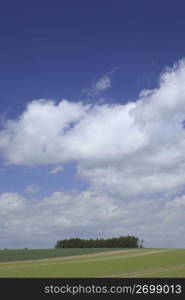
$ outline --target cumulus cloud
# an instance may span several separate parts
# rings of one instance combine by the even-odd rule
[[[52,247],[56,241],[57,238],[61,238],[61,234],[66,237],[69,235],[73,236],[74,234],[79,235],[79,231],[83,230],[85,236],[87,228],[91,227],[91,230],[97,231],[98,226],[107,226],[107,222],[115,222],[116,219],[120,214],[114,201],[106,195],[99,195],[91,190],[87,190],[82,192],[73,191],[67,192],[61,191],[57,191],[39,200],[32,203],[28,199],[24,199],[20,194],[12,193],[0,194],[0,216],[0,234],[2,238],[7,241],[11,241],[11,248],[15,242],[21,241],[23,248],[26,242],[30,244],[29,238],[32,242],[33,236],[36,241],[47,239],[47,245]],[[0,245],[3,245],[1,240]]]
[[[4,194],[0,194],[0,214],[1,216],[6,215],[10,213],[14,213],[18,211],[22,208],[24,207],[25,200],[23,196],[22,196],[17,193],[2,193]]]
[[[105,104],[100,106],[87,106],[80,103],[72,103],[65,100],[56,105],[54,102],[38,101],[34,101],[28,105],[27,109],[22,115],[19,120],[11,121],[7,121],[5,129],[0,132],[0,148],[8,164],[23,165],[45,165],[66,162],[72,160],[81,161],[99,160],[97,161],[118,160],[124,155],[132,153],[143,146],[147,141],[147,136],[139,127],[134,125],[134,118],[130,115],[130,111],[134,108],[135,104],[131,103],[126,105],[117,105],[109,106]]]
[[[91,214],[93,210],[96,216],[100,216],[98,223],[105,235],[109,231],[119,232],[119,226],[128,233],[129,229],[149,236],[152,226],[157,230],[162,223],[163,229],[159,231],[164,237],[170,226],[180,231],[180,225],[184,222],[182,218],[184,185],[185,179],[185,132],[184,128],[185,112],[185,60],[181,60],[171,68],[167,68],[160,76],[158,87],[152,90],[142,90],[137,101],[124,104],[101,104],[88,105],[81,102],[71,102],[65,99],[56,104],[54,101],[36,100],[28,104],[27,108],[17,120],[8,120],[4,123],[4,127],[0,132],[0,150],[6,164],[21,165],[48,165],[53,167],[71,161],[77,162],[77,175],[88,182],[91,189],[81,196],[81,200],[75,195],[75,200],[59,195],[60,199],[67,199],[73,206],[66,206],[61,210],[55,209],[56,216],[60,210],[62,225],[73,227],[69,220],[82,220],[81,227],[85,214],[90,218],[85,223],[90,233],[95,219]],[[48,198],[45,203],[61,203],[56,194]],[[105,211],[105,216],[110,216],[109,221],[104,222],[106,217],[101,215]],[[110,84],[105,82],[97,86],[102,87]],[[168,241],[169,246],[173,239],[169,236]],[[175,228],[175,218],[179,218],[177,224]],[[92,196],[91,192],[96,194],[96,198]],[[71,210],[75,210],[72,216]]]
[[[117,104],[87,105],[80,102],[71,102],[64,100],[57,104],[53,101],[40,100],[31,102],[18,120],[7,120],[5,127],[0,133],[0,149],[6,163],[18,165],[48,165],[64,163],[70,161],[76,161],[78,165],[78,174],[93,184],[106,187],[114,192],[122,193],[123,188],[124,195],[146,193],[175,191],[183,186],[185,177],[184,167],[185,133],[183,123],[185,116],[185,61],[183,60],[172,68],[167,70],[161,75],[158,88],[140,94],[140,98],[136,101],[125,104]]]
[[[18,165],[51,164],[68,161],[72,157],[67,154],[65,142],[69,132],[75,125],[85,114],[89,106],[83,106],[82,103],[71,103],[65,99],[58,104],[53,101],[39,100],[29,103],[25,111],[18,120],[8,120],[5,125],[5,129],[0,132],[0,148],[7,162],[8,163]]]
[[[0,216],[0,234],[1,236],[0,247],[29,247],[53,247],[57,239],[78,236],[87,238],[92,237],[109,237],[117,235],[132,234],[144,239],[146,246],[167,247],[183,247],[184,245],[182,238],[184,219],[184,212],[179,205],[174,205],[174,200],[169,198],[164,200],[163,198],[153,199],[143,199],[139,201],[129,202],[113,198],[104,193],[98,193],[92,190],[86,190],[81,192],[75,191],[57,191],[33,203],[18,193],[6,193],[0,195]],[[183,200],[185,196],[182,196]]]

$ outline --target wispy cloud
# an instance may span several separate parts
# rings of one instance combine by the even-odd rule
[[[106,90],[111,87],[111,78],[109,74],[105,74],[104,76],[99,79],[100,80],[95,83],[95,88],[96,92],[100,92]]]
[[[29,185],[25,188],[24,192],[25,190],[25,194],[26,193],[31,195],[39,193],[41,191],[41,187],[37,186],[33,184]]]
[[[112,84],[112,75],[116,70],[118,68],[115,68],[101,76],[97,81],[93,81],[92,86],[88,88],[83,88],[82,90],[82,94],[87,94],[89,96],[97,96],[101,94],[108,89],[111,88]]]
[[[57,167],[56,167],[50,170],[49,173],[49,174],[53,175],[59,173],[57,172],[63,171],[64,167],[63,166],[59,166]]]

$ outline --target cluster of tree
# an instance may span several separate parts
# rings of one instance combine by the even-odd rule
[[[138,238],[134,236],[130,236],[128,235],[126,236],[121,236],[116,238],[100,239],[87,239],[73,238],[61,240],[58,240],[55,246],[55,248],[115,248],[120,247],[125,248],[129,247],[136,248],[141,247],[141,243],[140,243]]]

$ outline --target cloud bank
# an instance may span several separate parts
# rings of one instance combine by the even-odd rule
[[[178,240],[177,234],[185,224],[182,214],[185,208],[184,203],[185,171],[185,132],[184,128],[185,112],[185,60],[181,60],[171,68],[167,68],[160,76],[158,87],[152,90],[142,90],[137,101],[124,104],[85,104],[81,102],[71,102],[67,100],[63,100],[58,103],[42,99],[31,102],[17,120],[6,120],[0,133],[0,152],[6,164],[15,165],[49,165],[54,166],[73,161],[77,163],[77,175],[89,183],[90,189],[84,192],[82,199],[75,195],[71,205],[60,209],[66,196],[64,194],[56,199],[56,193],[49,197],[48,203],[54,211],[60,212],[60,217],[63,223],[58,222],[57,229],[66,224],[70,232],[70,222],[75,219],[75,212],[78,220],[81,218],[81,231],[96,233],[96,224],[98,224],[98,233],[107,234],[113,230],[115,235],[119,232],[123,234],[131,230],[133,234],[138,233],[143,238],[156,245],[155,237],[156,233],[151,236],[151,231],[158,233],[159,246],[185,246],[183,241]],[[108,87],[110,83],[101,79],[97,88]],[[85,223],[86,231],[82,225],[84,216],[88,216],[89,223]],[[45,224],[43,219],[40,215],[40,223]],[[42,205],[41,199],[38,205]],[[2,199],[6,198],[3,193]],[[105,217],[101,216],[104,211]]]

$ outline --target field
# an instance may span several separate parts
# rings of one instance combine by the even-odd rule
[[[77,255],[88,254],[111,251],[113,250],[117,250],[117,248],[71,248],[65,249],[31,249],[27,250],[23,249],[14,250],[16,249],[10,250],[0,250],[0,262],[20,261],[27,260],[44,259],[49,258],[64,257]]]
[[[0,265],[0,277],[185,277],[185,249],[122,249],[117,250],[113,249],[47,249],[45,250],[14,250],[0,251],[1,262]],[[8,259],[13,261],[7,262]]]

